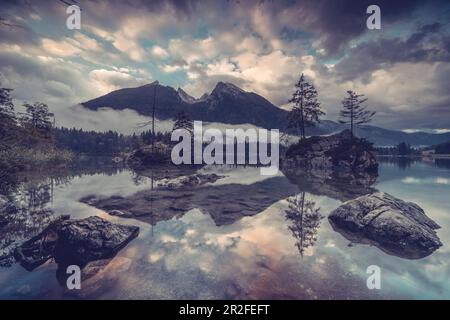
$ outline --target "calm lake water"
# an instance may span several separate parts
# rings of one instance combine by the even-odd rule
[[[257,196],[261,187],[266,192],[273,190],[274,197],[269,205],[256,214],[236,218],[232,222],[220,223],[213,219],[214,213],[195,208],[168,220],[152,224],[139,220],[114,217],[101,210],[80,202],[81,198],[92,195],[105,197],[115,195],[126,197],[150,187],[151,179],[138,175],[127,169],[110,166],[100,162],[79,167],[63,174],[45,173],[21,176],[18,184],[10,191],[26,210],[35,212],[31,223],[43,223],[52,215],[70,214],[73,219],[97,215],[116,223],[140,226],[139,236],[131,242],[110,261],[99,267],[96,274],[82,283],[82,289],[69,291],[57,279],[57,264],[51,260],[30,272],[14,261],[3,260],[0,269],[0,299],[256,299],[387,299],[391,298],[420,299],[450,298],[450,160],[412,162],[387,160],[381,163],[378,178],[372,188],[392,194],[401,199],[417,203],[442,228],[437,231],[443,246],[429,256],[418,260],[410,260],[387,254],[374,246],[351,243],[333,229],[327,218],[328,214],[342,203],[338,188],[297,186],[281,174],[275,177],[262,177],[258,168],[207,167],[200,172],[215,173],[226,176],[207,187],[218,191],[215,199],[225,204],[234,189],[239,191],[242,203]],[[299,241],[297,224],[286,213],[288,205],[287,197],[292,194],[305,198],[311,209],[323,216],[310,225],[305,239]],[[0,241],[3,252],[25,237],[34,226],[18,221],[16,230]],[[366,284],[368,265],[378,265],[381,269],[381,290],[368,290]]]

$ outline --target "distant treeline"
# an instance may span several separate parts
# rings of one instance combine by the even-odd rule
[[[409,155],[420,154],[420,150],[412,147],[412,146],[404,142],[402,142],[396,146],[390,147],[377,147],[376,149],[376,153],[380,155],[394,155],[405,156]]]
[[[401,143],[396,146],[388,147],[377,147],[376,150],[377,154],[382,155],[397,155],[401,156],[414,155],[419,155],[425,150],[434,150],[434,154],[450,154],[450,141],[445,143],[444,143],[430,147],[422,148],[415,148],[408,144],[404,142]]]
[[[49,110],[46,104],[38,102],[23,104],[25,112],[17,112],[11,95],[12,89],[0,87],[0,181],[5,181],[10,174],[25,169],[32,169],[37,166],[52,165],[65,165],[74,160],[74,155],[84,154],[91,155],[115,155],[136,149],[145,144],[150,144],[154,141],[170,142],[170,133],[158,133],[154,135],[149,131],[145,131],[140,134],[124,135],[114,131],[100,132],[86,131],[79,129],[55,128],[55,122],[54,115]]]
[[[436,146],[435,147],[435,153],[438,154],[450,154],[450,141]]]
[[[125,135],[111,130],[106,132],[86,131],[82,129],[70,128],[62,128],[53,128],[54,135],[57,147],[61,149],[69,150],[77,154],[100,155],[117,155],[122,153],[129,152],[144,144],[151,144],[153,140],[153,135],[151,131],[145,131],[140,134]],[[161,133],[157,132],[155,136],[155,141],[159,141],[167,143],[170,141],[170,133]]]

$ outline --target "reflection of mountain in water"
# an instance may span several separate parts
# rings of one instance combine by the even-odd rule
[[[258,214],[274,203],[298,192],[298,188],[283,177],[275,177],[248,185],[235,184],[213,185],[205,185],[197,187],[183,187],[175,189],[161,188],[139,192],[129,197],[115,196],[100,199],[93,196],[80,200],[108,212],[115,210],[121,211],[123,217],[132,217],[152,224],[184,215],[189,210],[197,208],[206,213],[210,214],[216,225],[220,226],[231,224],[245,216],[250,216]]]
[[[325,217],[320,214],[320,208],[316,206],[316,202],[306,199],[305,198],[305,192],[303,192],[297,196],[289,197],[287,200],[289,204],[288,208],[286,211],[286,218],[293,223],[289,227],[294,237],[297,240],[296,245],[302,257],[306,248],[313,247],[317,239],[317,235],[321,220]]]
[[[263,211],[274,203],[280,200],[298,193],[299,189],[304,192],[326,196],[343,201],[355,198],[361,195],[375,191],[371,186],[376,180],[376,176],[367,174],[355,176],[345,175],[334,172],[324,171],[305,172],[301,171],[284,171],[285,175],[289,178],[279,177],[270,178],[248,185],[234,183],[230,184],[214,185],[209,184],[198,186],[183,186],[175,188],[160,187],[139,192],[127,197],[117,195],[105,198],[100,198],[94,195],[81,199],[81,201],[115,215],[127,218],[135,218],[154,225],[159,222],[181,216],[191,209],[197,208],[210,215],[218,226],[231,224],[243,217],[255,215]],[[165,174],[171,177],[178,175],[172,173],[159,170],[158,179]]]

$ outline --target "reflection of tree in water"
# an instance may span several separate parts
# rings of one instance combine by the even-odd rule
[[[387,163],[395,165],[401,170],[405,170],[409,168],[416,163],[421,162],[421,158],[414,158],[402,156],[390,156],[386,157],[379,157],[379,162],[383,163]]]
[[[387,157],[379,157],[379,162],[393,164],[403,170],[410,168],[413,165],[417,163],[427,163],[430,165],[434,165],[439,168],[450,169],[450,158],[446,158],[442,157],[443,158],[435,157],[437,158],[429,157],[413,157],[415,158],[407,157],[400,157],[391,156]]]
[[[6,211],[0,213],[7,224],[0,229],[0,266],[7,267],[11,265],[14,261],[13,255],[14,249],[24,241],[40,232],[55,219],[55,214],[48,207],[53,198],[53,191],[55,186],[63,183],[67,183],[66,179],[43,178],[40,180],[30,180],[22,183],[11,193],[7,197],[10,203]]]
[[[450,158],[436,158],[435,161],[435,166],[439,168],[450,169]]]
[[[15,248],[23,242],[39,233],[59,216],[51,210],[51,204],[53,201],[53,192],[56,187],[70,184],[73,178],[85,175],[105,174],[110,175],[118,174],[123,168],[116,166],[108,166],[98,160],[95,160],[63,168],[50,168],[47,170],[35,170],[17,174],[10,174],[14,177],[11,184],[9,181],[1,184],[0,194],[8,200],[8,205],[0,211],[0,260],[0,267],[8,267],[14,262],[13,253]]]
[[[317,233],[321,220],[325,217],[320,214],[320,207],[316,207],[316,203],[313,201],[305,199],[305,192],[292,197],[287,198],[288,204],[288,208],[285,212],[286,214],[286,218],[292,222],[292,224],[289,228],[294,236],[297,240],[296,245],[302,257],[305,249],[314,245],[317,240]]]

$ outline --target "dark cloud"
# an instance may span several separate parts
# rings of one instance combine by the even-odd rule
[[[381,8],[382,21],[383,25],[390,24],[408,18],[412,18],[411,14],[421,2],[413,0],[381,0],[377,1],[367,0],[361,0],[357,1],[351,0],[332,1],[326,0],[309,0],[296,2],[290,10],[290,26],[306,27],[316,35],[320,37],[322,46],[326,51],[328,57],[339,53],[347,45],[349,41],[367,32],[366,21],[367,17],[366,10],[369,5],[376,4]]]
[[[92,89],[86,81],[80,81],[81,75],[80,67],[75,65],[67,64],[57,59],[51,58],[43,58],[35,59],[31,56],[25,56],[13,51],[9,52],[0,52],[0,75],[4,79],[3,84],[14,89],[13,96],[22,101],[40,101],[48,103],[67,101],[79,102],[83,96],[92,95]],[[66,94],[63,98],[62,91]]]
[[[405,39],[399,37],[393,38],[379,38],[364,42],[347,51],[345,57],[336,66],[336,72],[341,80],[353,80],[360,77],[366,81],[370,80],[370,75],[372,71],[391,66],[395,63],[408,62],[414,63],[421,62],[437,62],[450,61],[450,36],[436,33],[441,29],[442,25],[437,23],[422,26],[414,33]]]

